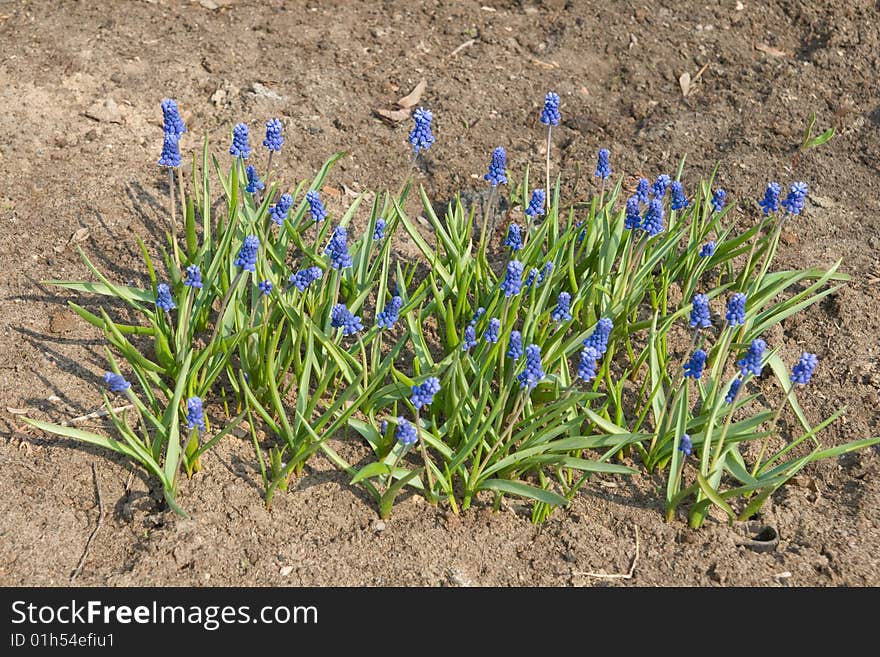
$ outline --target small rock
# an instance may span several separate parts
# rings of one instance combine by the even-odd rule
[[[381,520],[377,520],[373,525],[373,531],[377,532],[378,533],[384,531],[386,528],[386,523]]]
[[[97,101],[84,112],[84,116],[100,122],[113,123],[122,123],[122,117],[118,106],[112,98],[108,97],[107,99]]]
[[[62,334],[67,333],[73,330],[77,323],[75,316],[70,312],[66,310],[57,310],[50,315],[49,320],[49,331],[55,334]]]
[[[293,570],[293,566],[288,566],[281,567],[279,572],[282,577],[286,577],[290,575]]]
[[[284,101],[285,97],[259,82],[253,82],[251,89],[253,95],[266,98],[277,101]]]
[[[789,231],[783,231],[780,236],[782,243],[786,245],[793,245],[798,244],[799,241],[797,235]]]
[[[93,141],[99,138],[100,133],[96,129],[91,129],[86,132],[84,136],[87,141]]]

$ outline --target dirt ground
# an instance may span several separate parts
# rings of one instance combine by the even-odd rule
[[[700,532],[662,519],[662,481],[645,475],[590,484],[569,509],[537,528],[515,503],[496,514],[480,508],[459,518],[409,498],[386,523],[379,523],[374,506],[322,457],[315,458],[291,494],[277,496],[271,513],[264,509],[249,443],[232,437],[207,457],[204,472],[183,485],[180,501],[194,516],[185,521],[160,512],[150,481],[136,475],[126,491],[130,468],[118,457],[22,429],[19,412],[58,422],[100,407],[100,376],[105,369],[102,336],[65,309],[69,295],[39,284],[40,279],[88,277],[75,249],[78,245],[119,280],[143,284],[135,238],[139,235],[155,253],[164,215],[165,186],[159,167],[162,98],[177,98],[189,128],[181,147],[188,154],[207,131],[220,151],[234,121],[247,120],[257,132],[268,117],[281,116],[286,131],[280,175],[288,182],[308,177],[333,151],[349,152],[327,179],[336,190],[397,188],[408,163],[408,121],[392,125],[374,116],[425,79],[424,105],[434,110],[436,140],[421,181],[438,201],[479,187],[492,147],[506,145],[511,171],[540,166],[544,154],[538,114],[547,89],[561,94],[563,122],[555,132],[553,162],[566,171],[565,191],[573,197],[589,193],[596,149],[610,148],[615,173],[656,175],[688,156],[682,180],[692,186],[719,162],[719,179],[732,199],[755,199],[769,180],[807,180],[811,190],[805,213],[788,225],[777,266],[830,265],[840,257],[854,280],[830,299],[787,322],[778,336],[787,363],[807,349],[821,358],[806,410],[814,422],[846,404],[846,419],[824,435],[830,445],[880,434],[880,17],[875,1],[530,1],[240,2],[224,0],[85,3],[0,1],[0,213],[6,237],[0,244],[0,585],[578,585],[880,585],[880,452],[875,448],[811,466],[769,503],[761,519],[779,530],[777,549],[758,553],[742,545],[746,529],[712,517]],[[830,143],[794,158],[811,111],[821,129],[837,127]],[[99,515],[91,465],[95,465],[106,516],[77,578],[71,579]],[[589,572],[628,573],[639,545],[631,579],[594,578]],[[678,79],[687,71],[692,81],[686,97]],[[347,199],[342,193],[329,202],[337,211]],[[754,212],[739,211],[740,221],[753,221]]]

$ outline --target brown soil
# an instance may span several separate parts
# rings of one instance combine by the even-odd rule
[[[249,443],[232,437],[206,458],[204,473],[182,487],[181,503],[194,514],[188,522],[160,512],[151,482],[137,475],[127,493],[128,465],[108,454],[21,429],[19,408],[55,422],[92,411],[100,405],[99,378],[105,368],[102,336],[65,310],[67,295],[40,284],[40,279],[89,277],[75,250],[78,245],[118,280],[142,282],[135,238],[140,235],[155,253],[164,223],[165,186],[156,163],[161,146],[161,98],[176,97],[190,126],[181,146],[189,153],[206,131],[221,149],[233,122],[282,116],[286,137],[281,176],[288,182],[308,177],[334,150],[349,152],[327,180],[335,189],[396,188],[407,165],[407,122],[391,126],[372,115],[427,79],[424,104],[434,110],[436,142],[421,181],[438,201],[477,187],[493,146],[506,145],[512,171],[542,167],[542,132],[536,120],[545,90],[556,89],[563,98],[564,122],[554,136],[553,166],[565,168],[567,195],[588,193],[596,149],[610,147],[616,172],[657,174],[687,156],[683,180],[692,185],[720,161],[719,180],[733,198],[755,198],[767,180],[807,180],[812,191],[804,214],[789,225],[777,266],[829,265],[840,257],[854,280],[833,297],[785,323],[778,339],[787,362],[808,348],[822,360],[805,408],[814,422],[845,403],[849,414],[824,436],[830,445],[880,434],[880,318],[880,17],[873,1],[546,2],[452,1],[333,3],[146,0],[114,3],[0,2],[0,210],[7,237],[0,244],[0,354],[0,395],[5,437],[0,446],[0,584],[67,585],[98,516],[91,467],[95,463],[107,517],[75,582],[84,585],[467,585],[880,585],[880,455],[876,448],[811,466],[768,505],[761,519],[779,529],[778,549],[760,554],[741,545],[744,530],[712,517],[701,532],[661,518],[661,480],[646,476],[593,482],[569,509],[536,528],[516,504],[496,514],[480,508],[460,518],[407,498],[383,526],[372,505],[320,456],[288,495],[279,495],[271,512],[264,510]],[[839,131],[830,143],[793,160],[811,111],[822,129],[833,124]],[[585,572],[627,573],[639,531],[639,558],[631,579],[596,579]],[[703,72],[683,98],[679,76]],[[575,166],[584,174],[573,191]]]

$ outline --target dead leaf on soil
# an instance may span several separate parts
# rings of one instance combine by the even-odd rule
[[[322,186],[321,192],[334,197],[338,197],[342,195],[342,192],[335,188],[328,185]]]
[[[546,69],[555,69],[561,66],[555,61],[549,62],[544,62],[538,59],[532,58],[531,61],[532,64]]]
[[[374,113],[385,120],[392,122],[400,122],[409,119],[411,113],[409,109],[394,110],[374,109]]]
[[[422,79],[416,86],[411,93],[397,101],[397,104],[404,109],[411,109],[418,104],[427,86],[426,80]]]
[[[755,49],[759,51],[774,57],[786,57],[793,56],[793,53],[780,49],[774,47],[763,43],[755,43]]]
[[[68,245],[70,244],[77,243],[83,241],[89,237],[90,233],[90,229],[87,227],[82,227],[77,230],[73,233],[68,241]]]
[[[683,96],[687,97],[690,91],[691,78],[689,72],[684,72],[679,78],[679,83]]]

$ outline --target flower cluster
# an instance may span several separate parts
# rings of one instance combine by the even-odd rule
[[[551,318],[556,322],[572,320],[572,316],[570,312],[570,307],[571,295],[567,292],[563,291],[558,295],[557,306],[551,313]]]
[[[391,300],[382,311],[377,314],[376,322],[379,327],[386,329],[390,329],[399,319],[399,313],[403,304],[402,298],[399,296],[393,296]]]
[[[600,356],[605,354],[607,350],[610,334],[613,329],[613,321],[609,318],[600,318],[591,335],[583,341],[584,347],[592,347]]]
[[[522,286],[522,280],[523,264],[517,260],[513,260],[508,263],[505,278],[502,282],[501,289],[504,293],[506,297],[516,296],[520,293]]]
[[[762,357],[767,345],[763,339],[758,338],[753,340],[745,356],[737,362],[737,366],[740,367],[741,374],[744,376],[750,373],[756,376],[760,376],[762,369]]]
[[[310,190],[306,195],[306,200],[309,206],[310,216],[315,223],[319,223],[325,220],[327,216],[327,213],[318,192],[314,190]]]
[[[185,276],[184,285],[191,288],[198,289],[203,288],[203,285],[200,267],[194,264],[187,267],[185,271]]]
[[[818,359],[815,354],[804,352],[801,356],[798,362],[793,368],[791,376],[791,380],[793,384],[805,384],[809,383],[816,367],[818,364]]]
[[[111,392],[117,393],[121,393],[130,388],[131,384],[121,375],[110,372],[106,372],[103,377],[103,380]]]
[[[413,147],[415,153],[418,154],[420,150],[427,150],[436,141],[431,131],[431,125],[433,117],[432,111],[419,107],[413,112],[413,118],[415,123],[414,127],[409,136],[409,140]]]
[[[798,215],[803,209],[807,193],[807,184],[803,182],[796,182],[791,185],[788,195],[780,204],[791,214]]]
[[[781,189],[780,185],[774,181],[767,184],[767,185],[763,199],[759,201],[759,205],[762,209],[765,215],[779,210],[779,196]]]
[[[196,428],[200,431],[205,431],[206,429],[204,419],[203,403],[201,398],[194,396],[187,399],[187,425],[188,429]]]
[[[711,325],[709,305],[708,297],[704,294],[695,294],[693,299],[689,325],[692,328],[707,328]]]
[[[336,303],[331,310],[331,326],[334,328],[342,328],[342,334],[345,336],[356,334],[364,328],[360,318],[349,311],[346,305],[341,303]]]
[[[676,180],[671,183],[671,210],[681,210],[688,207],[689,203],[684,193],[682,183]]]
[[[491,344],[498,343],[501,324],[500,319],[492,317],[489,321],[488,325],[484,334],[484,340],[488,343],[493,343]]]
[[[418,410],[424,406],[428,406],[432,403],[434,395],[438,393],[441,388],[439,379],[435,377],[430,377],[421,384],[412,386],[412,394],[410,400],[414,407]]]
[[[237,123],[233,129],[233,141],[229,150],[230,155],[246,159],[250,156],[251,150],[248,142],[249,138],[249,130],[247,125],[243,123]]]
[[[379,217],[376,221],[374,228],[373,237],[373,241],[378,241],[384,238],[384,233],[386,226],[386,222],[383,218]]]
[[[509,225],[507,236],[505,240],[504,245],[511,248],[512,252],[515,252],[523,248],[523,242],[520,227],[516,223]]]
[[[281,195],[275,205],[269,208],[269,213],[271,221],[280,227],[287,217],[290,209],[293,203],[293,198],[290,194],[286,193]]]
[[[735,378],[731,383],[727,393],[725,396],[725,402],[729,404],[733,402],[737,395],[743,382],[743,380],[739,378]]]
[[[651,187],[650,194],[656,199],[662,199],[665,195],[667,190],[672,182],[670,176],[666,174],[660,174]]]
[[[344,268],[351,267],[353,263],[348,250],[347,239],[347,232],[346,228],[342,226],[336,227],[329,243],[324,252],[329,258],[331,267],[338,270]]]
[[[160,309],[167,312],[173,310],[176,306],[170,292],[169,286],[163,283],[157,285],[157,291],[156,306]]]
[[[175,100],[166,97],[161,103],[163,115],[163,131],[164,131],[162,152],[158,164],[166,167],[175,168],[181,166],[182,160],[179,149],[179,137],[187,130],[180,114]]]
[[[683,367],[685,377],[697,380],[701,378],[707,357],[707,352],[701,348],[695,351],[690,360],[685,363]]]
[[[598,361],[601,356],[597,350],[590,346],[585,346],[580,353],[580,359],[576,376],[586,382],[591,381],[596,375],[598,367]]]
[[[489,181],[493,188],[500,184],[507,183],[506,170],[506,152],[504,148],[500,146],[494,149],[488,171],[484,176],[485,180]]]
[[[610,155],[609,150],[603,148],[598,151],[597,167],[594,175],[603,179],[604,180],[611,176],[612,172],[610,164]]]
[[[544,106],[540,118],[542,124],[550,126],[557,126],[561,118],[559,108],[560,102],[560,98],[558,94],[554,92],[548,92],[545,97]]]
[[[293,285],[301,292],[305,291],[311,283],[321,279],[324,271],[319,267],[315,266],[312,266],[299,271],[291,275],[289,281]]]
[[[713,208],[714,212],[719,213],[723,210],[726,198],[726,193],[724,189],[718,188],[714,193],[711,200],[711,204]]]
[[[506,356],[514,360],[518,360],[523,354],[522,337],[520,331],[516,330],[512,330],[509,337],[508,348]]]
[[[475,328],[473,324],[469,324],[464,330],[462,345],[462,350],[466,351],[478,344]]]
[[[526,388],[530,389],[535,387],[541,379],[545,378],[545,374],[542,368],[541,355],[539,346],[535,344],[529,344],[525,350],[525,355],[526,361],[524,371],[517,376],[521,388]]]
[[[259,283],[258,287],[264,296],[269,296],[273,288],[272,282],[268,280],[264,280]]]
[[[662,201],[658,198],[654,198],[649,203],[648,209],[645,214],[641,227],[649,236],[653,237],[664,231],[664,211]]]
[[[163,146],[160,158],[158,161],[158,165],[172,168],[179,167],[183,160],[179,151],[179,140],[177,136],[166,132],[163,141]]]
[[[530,201],[525,211],[525,215],[532,219],[545,213],[544,207],[546,199],[546,195],[545,190],[538,188],[533,191]]]
[[[279,119],[273,118],[266,123],[266,136],[262,145],[271,151],[280,152],[284,139],[282,135],[282,125]]]
[[[725,317],[731,326],[742,325],[745,323],[745,314],[746,295],[742,293],[736,293],[728,300],[727,309]]]
[[[686,433],[681,436],[678,449],[686,456],[692,455],[693,450],[693,446],[691,437]]]
[[[241,267],[244,271],[255,272],[257,258],[257,254],[260,244],[259,238],[255,235],[248,235],[245,239],[234,262],[234,266]]]
[[[255,167],[249,164],[246,168],[247,185],[245,191],[252,194],[265,188],[265,184],[258,177]]]
[[[418,440],[416,428],[403,417],[401,416],[397,418],[396,439],[403,445],[407,447],[412,445]]]
[[[714,254],[716,247],[716,241],[709,241],[702,246],[699,252],[699,257],[704,258],[710,257]]]

